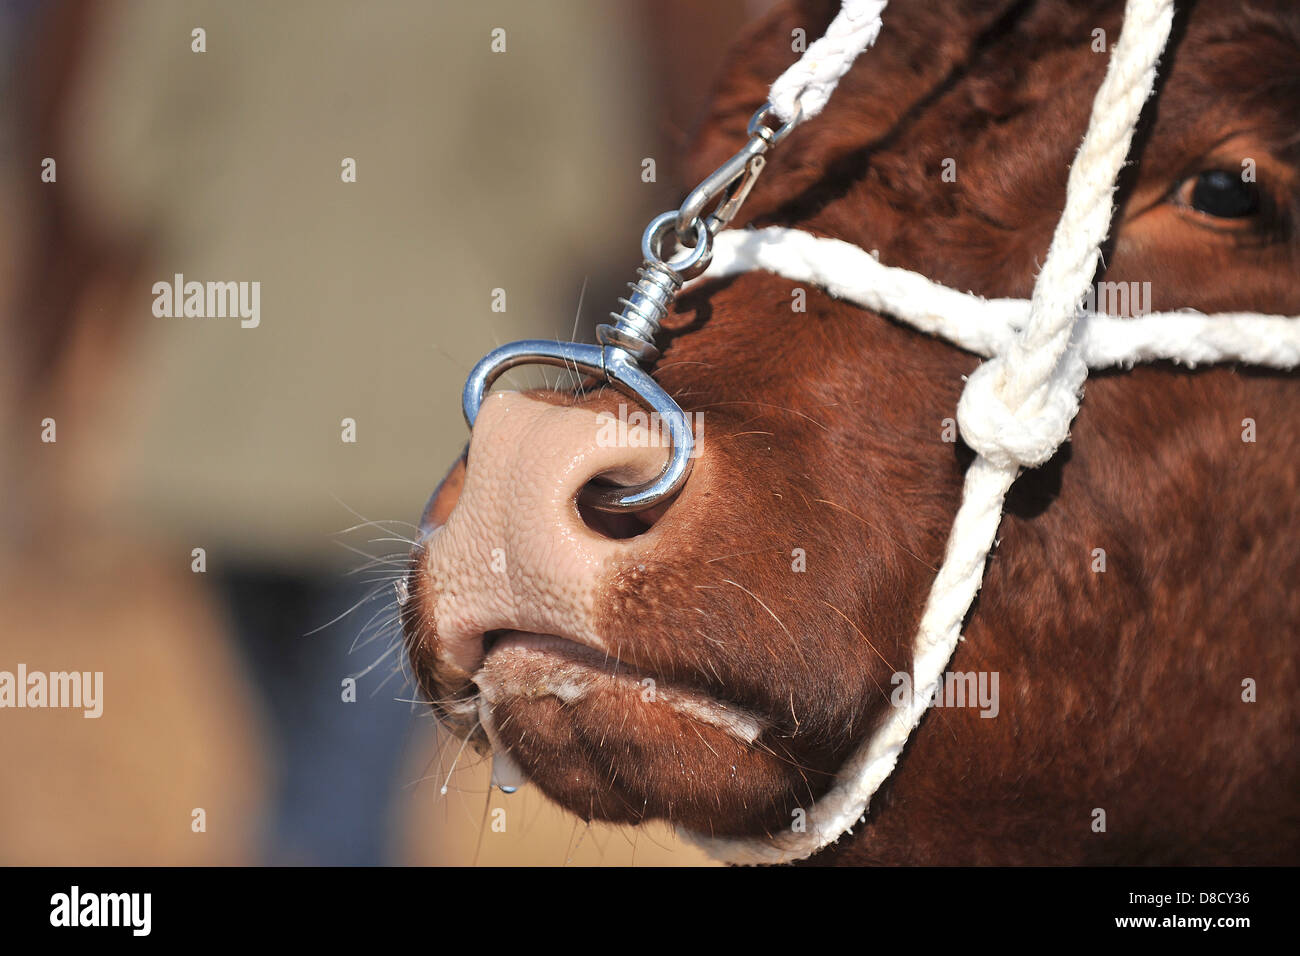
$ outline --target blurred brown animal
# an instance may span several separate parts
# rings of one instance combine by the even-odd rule
[[[103,505],[111,462],[120,452],[114,400],[135,335],[124,303],[143,272],[144,244],[135,236],[106,235],[74,190],[38,183],[41,157],[71,154],[69,123],[96,33],[111,10],[81,1],[48,5],[39,12],[14,81],[22,184],[7,224],[14,238],[14,273],[1,276],[0,432],[7,452],[0,456],[0,623],[0,669],[102,671],[102,715],[88,720],[79,709],[5,709],[0,718],[0,862],[33,865],[247,864],[256,860],[268,779],[255,697],[229,645],[228,626],[215,600],[188,569],[187,553],[134,527],[124,528]],[[56,421],[58,442],[40,443],[46,416]],[[205,829],[196,833],[194,810],[203,809]]]

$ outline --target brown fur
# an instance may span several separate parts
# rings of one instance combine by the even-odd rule
[[[1224,863],[1300,861],[1296,623],[1300,618],[1300,543],[1295,532],[1300,467],[1293,375],[1226,367],[1196,371],[1160,366],[1092,376],[1068,446],[1014,487],[978,601],[950,669],[1001,674],[1001,714],[990,721],[971,708],[930,711],[870,811],[869,824],[813,859],[813,863]],[[683,300],[657,377],[686,410],[706,413],[704,453],[683,494],[655,523],[653,551],[614,578],[601,630],[626,663],[745,707],[771,724],[757,750],[629,710],[612,695],[574,709],[513,700],[497,714],[502,737],[543,790],[578,813],[626,821],[660,816],[702,832],[758,834],[790,826],[791,812],[823,792],[847,754],[888,710],[891,674],[907,668],[917,623],[951,524],[970,451],[940,439],[975,357],[809,289],[807,314],[791,313],[792,282],[758,272],[707,287]],[[1094,26],[1118,38],[1121,4],[1054,1],[967,3],[893,2],[877,47],[858,61],[823,115],[795,132],[776,155],[744,211],[756,224],[787,223],[880,251],[881,260],[984,295],[1028,296],[1063,203],[1066,177],[1107,59],[1088,50]],[[1106,281],[1151,281],[1154,308],[1300,313],[1300,11],[1287,1],[1198,5],[1181,12],[1158,100],[1139,136],[1107,261]],[[702,175],[735,150],[770,81],[791,61],[790,30],[820,35],[836,5],[820,1],[779,9],[739,43],[691,159],[692,174]],[[1178,184],[1203,169],[1238,169],[1244,156],[1256,159],[1269,208],[1257,223],[1211,222],[1177,203]],[[431,694],[427,660],[416,635],[412,655]],[[1242,443],[1242,418],[1258,422],[1259,442]],[[1258,703],[1241,702],[1241,681],[1258,681]],[[807,573],[791,573],[792,549],[807,550]],[[1106,549],[1107,573],[1091,571],[1092,548]],[[942,160],[956,159],[957,183],[940,181]],[[1090,830],[1096,807],[1107,810],[1107,833]]]

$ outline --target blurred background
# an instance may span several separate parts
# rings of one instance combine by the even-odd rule
[[[635,270],[644,223],[683,198],[679,161],[708,99],[723,50],[771,0],[517,0],[513,2],[409,0],[0,0],[0,643],[0,671],[103,671],[103,717],[86,720],[80,710],[0,709],[0,864],[698,864],[706,859],[663,827],[628,830],[580,823],[527,788],[511,796],[489,791],[487,765],[439,732],[406,681],[392,587],[423,504],[467,438],[458,400],[467,370],[491,346],[524,336],[587,337]],[[157,317],[153,285],[180,274],[188,281],[260,282],[260,320]],[[504,834],[483,823],[496,807],[507,809]]]

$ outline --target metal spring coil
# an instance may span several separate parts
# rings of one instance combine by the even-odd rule
[[[603,333],[600,340],[606,344],[624,344],[618,340],[635,339],[654,350],[654,339],[659,330],[660,325],[682,284],[682,278],[663,263],[646,260],[637,270],[638,280],[627,284],[631,292],[630,297],[620,297],[618,301],[623,307],[619,313],[610,312],[610,317],[615,321],[611,331],[620,334],[610,340]],[[602,333],[612,327],[603,325],[598,330]]]

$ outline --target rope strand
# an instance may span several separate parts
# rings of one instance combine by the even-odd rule
[[[732,230],[717,235],[712,266],[695,283],[761,270],[818,286],[834,297],[882,314],[985,358],[1007,353],[1028,321],[1031,305],[1028,299],[984,298],[939,284],[916,272],[881,264],[873,255],[850,243],[790,228],[774,226],[756,230]],[[1105,369],[1164,360],[1191,367],[1203,364],[1235,362],[1281,369],[1300,367],[1300,318],[1242,313],[1207,314],[1188,310],[1145,314],[1127,318],[1087,312],[1079,320],[1075,333],[1081,355],[1089,369]]]
[[[811,44],[800,59],[776,80],[770,90],[769,99],[782,122],[801,122],[816,116],[827,103],[836,86],[860,53],[875,42],[882,25],[881,14],[887,5],[887,0],[844,0],[840,11],[829,26],[825,35]]]

